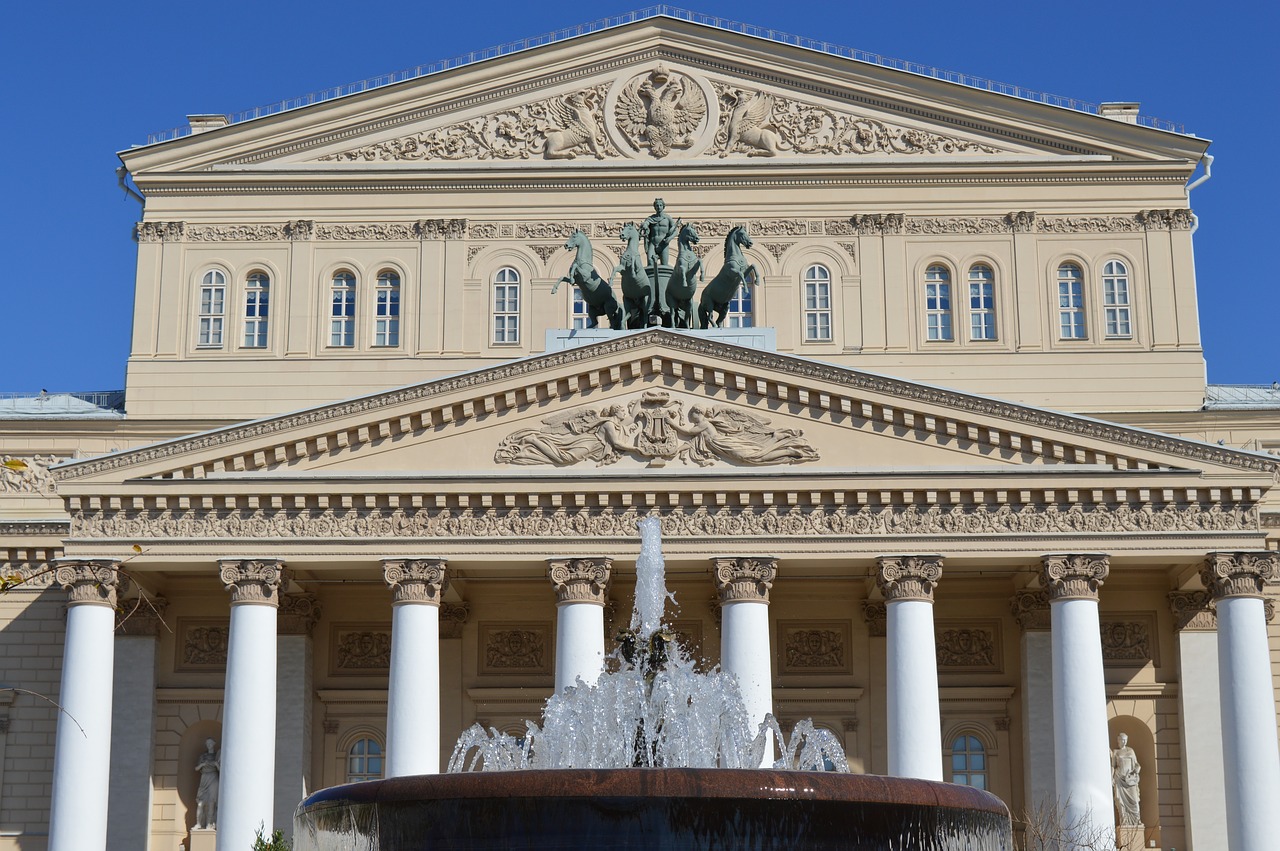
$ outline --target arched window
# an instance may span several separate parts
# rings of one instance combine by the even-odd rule
[[[1062,263],[1057,271],[1060,339],[1085,339],[1087,335],[1083,296],[1083,276],[1080,266],[1074,263]]]
[[[519,342],[519,315],[520,281],[519,271],[511,267],[500,268],[494,277],[493,338],[494,344],[513,344]]]
[[[971,266],[968,273],[970,321],[970,339],[975,340],[993,340],[997,338],[995,319],[994,284],[994,273],[990,265],[980,263]]]
[[[401,289],[399,276],[395,271],[385,270],[378,275],[376,289],[374,345],[382,347],[394,347],[399,345],[400,313],[400,299]]]
[[[984,790],[988,788],[988,779],[985,748],[979,739],[970,735],[960,735],[953,740],[951,746],[951,782]]]
[[[220,270],[210,270],[203,275],[200,292],[200,307],[198,329],[198,345],[202,347],[221,347],[223,343],[223,331],[225,311],[226,276]]]
[[[571,322],[570,327],[573,329],[584,329],[588,327],[590,320],[588,306],[582,296],[581,291],[577,288],[573,286],[572,290],[571,313]]]
[[[831,324],[831,296],[830,271],[822,264],[813,264],[804,271],[804,321],[805,325],[804,340],[809,341],[828,341],[832,339]]]
[[[951,296],[951,274],[947,268],[939,264],[932,264],[925,271],[925,304],[927,339],[933,341],[949,341],[953,339]]]
[[[1126,264],[1118,260],[1113,260],[1106,263],[1103,270],[1103,301],[1106,336],[1114,338],[1132,338],[1130,311],[1129,274]]]
[[[752,288],[759,282],[756,280],[757,274],[754,267],[748,270],[748,276],[745,282],[740,285],[729,302],[722,327],[731,328],[748,328],[754,326]]]
[[[334,273],[331,290],[331,308],[330,347],[354,347],[356,303],[356,280],[354,274],[345,270]]]
[[[251,348],[262,348],[267,346],[270,282],[267,273],[256,271],[249,274],[246,279],[244,323],[244,346]]]
[[[348,752],[347,777],[347,782],[357,782],[381,778],[383,774],[383,753],[381,744],[373,738],[361,738],[352,744]]]

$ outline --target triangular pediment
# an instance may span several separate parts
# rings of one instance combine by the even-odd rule
[[[194,171],[357,171],[598,163],[632,166],[679,162],[709,166],[766,160],[773,162],[989,161],[1070,159],[1194,160],[1205,142],[802,47],[659,16],[182,138],[122,153],[133,174]]]
[[[1075,471],[1085,476],[1142,474],[1156,477],[1270,482],[1280,464],[1268,457],[734,345],[694,333],[649,330],[444,379],[64,465],[57,469],[64,494],[125,481],[219,481],[227,478],[356,477],[407,480],[476,476],[517,479],[535,473],[641,478],[652,473],[877,476],[915,477],[931,487],[947,487],[938,477],[972,473],[1012,475]]]

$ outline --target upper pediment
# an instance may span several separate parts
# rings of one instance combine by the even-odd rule
[[[334,171],[476,167],[507,164],[710,164],[766,160],[777,163],[820,161],[975,161],[1075,159],[1195,160],[1206,142],[849,59],[662,16],[151,146],[121,153],[134,175],[180,171]]]

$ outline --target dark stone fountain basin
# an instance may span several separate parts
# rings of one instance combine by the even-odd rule
[[[534,770],[416,776],[338,786],[315,793],[302,802],[295,817],[295,851],[418,851],[422,849],[594,849],[706,849],[886,851],[1009,851],[1012,847],[1010,817],[1005,804],[990,793],[964,786],[901,778],[816,772],[683,768],[679,769]]]

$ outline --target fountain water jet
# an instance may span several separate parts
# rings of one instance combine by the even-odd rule
[[[836,736],[802,720],[787,739],[772,715],[752,731],[735,678],[720,671],[699,672],[661,620],[667,599],[658,519],[640,521],[642,543],[630,629],[619,635],[619,668],[590,685],[581,682],[548,700],[541,725],[527,720],[525,735],[514,736],[474,725],[460,737],[446,774],[363,782],[319,791],[302,802],[295,818],[296,851],[417,851],[421,849],[778,849],[892,849],[896,851],[1003,851],[1012,847],[1008,809],[994,795],[968,787],[917,780],[851,774]],[[775,741],[779,751],[770,771],[758,769]]]

